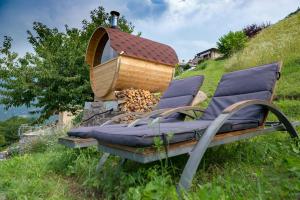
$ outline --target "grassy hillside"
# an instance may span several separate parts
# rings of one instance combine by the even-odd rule
[[[119,172],[117,166],[120,158],[110,158],[103,171],[96,174],[95,170],[98,160],[102,153],[93,148],[83,149],[78,151],[62,147],[56,143],[56,138],[46,138],[33,144],[24,155],[17,155],[9,160],[0,162],[0,199],[131,199],[136,200],[143,199],[177,199],[175,188],[188,157],[184,155],[170,159],[168,163],[164,161],[160,161],[144,165],[129,161]],[[284,132],[276,132],[276,133],[209,149],[205,154],[194,179],[192,189],[184,200],[211,199],[215,200],[224,199],[279,199],[298,199],[300,194],[300,145],[294,141]],[[292,37],[300,45],[294,33],[296,29],[295,24],[299,27],[299,14],[278,23],[260,33],[257,37],[250,41],[244,51],[227,60],[209,61],[203,63],[194,70],[185,72],[178,77],[182,78],[200,74],[206,75],[202,89],[211,98],[219,80],[224,72],[240,69],[259,64],[272,62],[283,58],[284,66],[282,77],[277,92],[280,98],[275,102],[286,114],[291,120],[300,120],[300,101],[291,97],[298,98],[300,82],[300,54],[299,47],[290,42]],[[209,103],[207,101],[200,106],[204,107]],[[269,120],[274,120],[274,116],[269,116]],[[290,39],[286,40],[287,35]]]
[[[184,72],[176,78],[183,78],[191,76],[200,75],[204,75],[205,77],[204,82],[201,88],[201,90],[205,92],[209,97],[213,96],[214,91],[219,81],[219,80],[224,72],[224,61],[222,60],[218,61],[210,60],[212,61],[207,61],[197,66],[194,70]]]
[[[276,61],[283,61],[282,78],[278,85],[277,96],[280,98],[300,99],[300,11],[298,13],[271,26],[264,30],[255,37],[249,41],[245,49],[233,56],[225,62],[225,67],[226,71],[232,71],[262,64],[269,63]]]

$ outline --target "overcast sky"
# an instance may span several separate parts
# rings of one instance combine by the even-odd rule
[[[267,22],[275,23],[300,6],[300,0],[0,0],[0,37],[2,42],[4,34],[12,36],[14,40],[13,49],[22,55],[27,51],[32,51],[27,41],[26,31],[31,29],[33,21],[39,21],[46,24],[51,27],[56,27],[63,31],[65,23],[72,27],[81,27],[81,20],[89,18],[89,12],[100,5],[105,7],[106,11],[117,10],[135,25],[135,32],[142,31],[142,36],[156,41],[168,44],[175,49],[180,59],[190,59],[196,53],[211,47],[214,47],[219,37],[231,30],[234,31],[239,30],[249,24]]]

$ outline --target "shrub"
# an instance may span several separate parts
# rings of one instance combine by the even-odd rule
[[[226,57],[228,57],[235,53],[244,48],[248,39],[244,32],[243,31],[239,31],[235,32],[230,31],[229,33],[221,37],[217,43],[217,46],[220,52]]]
[[[6,143],[4,135],[0,135],[0,147],[5,145]]]
[[[184,64],[186,65],[176,65],[175,70],[175,76],[177,76],[184,72],[185,71],[191,68],[192,67],[188,64]]]
[[[246,26],[243,30],[243,31],[248,38],[252,38],[253,37],[257,34],[262,30],[270,26],[272,24],[268,23],[262,23],[261,25],[253,24]]]
[[[0,123],[0,135],[4,136],[6,143],[6,145],[8,145],[18,140],[19,139],[18,132],[20,125],[24,124],[28,124],[32,122],[33,120],[28,118],[20,117],[13,117],[9,119]]]

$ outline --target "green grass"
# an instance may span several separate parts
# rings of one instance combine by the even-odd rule
[[[160,161],[144,165],[130,161],[118,171],[117,165],[120,158],[113,157],[109,159],[102,172],[96,173],[95,169],[101,153],[94,148],[79,150],[68,149],[56,144],[56,138],[48,138],[47,140],[35,142],[25,155],[18,155],[6,161],[0,162],[0,199],[116,199],[177,199],[175,188],[188,157],[184,155],[170,159],[168,163]],[[299,141],[294,141],[284,132],[276,132],[276,133],[209,149],[205,154],[199,167],[190,192],[185,196],[185,200],[202,199],[287,199],[298,199],[300,195],[300,150]],[[274,103],[292,120],[300,120],[300,106],[299,95],[300,83],[299,78],[300,72],[299,36],[295,38],[295,33],[299,33],[299,13],[265,30],[247,44],[246,49],[228,60],[207,61],[201,64],[194,70],[183,73],[177,78],[182,78],[201,74],[205,75],[205,81],[201,89],[211,98],[220,78],[224,72],[241,69],[254,65],[271,62],[280,59],[284,60],[284,67],[281,80],[277,89],[277,99]],[[273,115],[269,115],[268,120],[277,120]],[[206,107],[209,100],[200,106]]]
[[[63,178],[55,173],[49,172],[46,165],[49,161],[55,155],[52,153],[48,153],[45,155],[38,154],[19,156],[14,158],[6,162],[0,163],[0,197],[4,196],[8,199],[72,199],[71,192],[69,194],[67,181]]]
[[[95,167],[101,154],[94,148],[78,151],[55,145],[43,152],[32,152],[0,163],[0,194],[8,199],[176,199],[175,187],[188,156],[181,156],[171,159],[166,167],[164,161],[144,165],[129,161],[119,172],[117,166],[119,158],[110,158],[102,172],[96,174]],[[295,199],[300,191],[300,148],[284,133],[279,132],[268,136],[263,136],[248,140],[209,149],[200,165],[191,191],[185,199]]]
[[[204,92],[209,96],[207,97],[212,97],[215,89],[221,77],[224,72],[224,61],[222,60],[217,61],[211,60],[210,61],[206,61],[197,66],[194,70],[188,71],[185,72],[178,76],[178,78],[185,78],[191,76],[200,75],[204,75],[205,79],[201,89]]]

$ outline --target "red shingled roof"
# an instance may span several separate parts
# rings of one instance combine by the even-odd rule
[[[111,47],[118,53],[124,52],[121,55],[125,55],[146,60],[173,66],[178,63],[178,58],[176,52],[170,46],[153,41],[124,32],[123,32],[116,28],[104,28],[100,27],[99,29],[104,29],[107,33],[109,37]],[[96,33],[97,29],[95,32]]]

